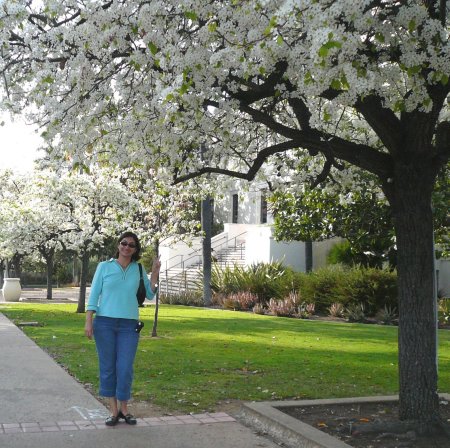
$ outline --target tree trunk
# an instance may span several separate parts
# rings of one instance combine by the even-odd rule
[[[305,271],[307,272],[311,272],[313,267],[313,245],[312,241],[306,241],[305,244]]]
[[[90,255],[88,251],[84,251],[82,255],[81,260],[82,264],[81,267],[80,284],[78,304],[76,313],[84,313],[85,311],[86,295],[87,279]]]
[[[54,266],[54,250],[50,248],[50,251],[46,253],[45,258],[46,262],[47,280],[47,300],[51,300],[53,299],[52,294],[52,285]]]
[[[73,259],[72,274],[72,281],[74,286],[80,286],[80,282],[79,273],[77,269],[77,261],[78,263],[77,257],[75,254]]]
[[[395,176],[392,184],[388,184],[385,190],[392,208],[397,239],[398,260],[399,322],[399,385],[400,405],[399,416],[401,420],[416,420],[418,430],[423,433],[431,429],[432,425],[439,421],[439,401],[437,391],[437,327],[434,262],[433,230],[431,196],[435,175],[433,169],[422,163],[398,164],[395,169]]]
[[[15,277],[20,278],[22,277],[22,273],[21,264],[23,256],[22,254],[18,254],[16,253],[12,258],[11,262],[12,261],[14,268]]]
[[[203,244],[203,288],[204,306],[210,306],[212,301],[211,281],[212,271],[211,236],[212,238],[212,223],[211,202],[211,198],[207,196],[206,200],[202,200],[201,209],[201,215],[202,229],[204,233]]]
[[[157,337],[157,328],[158,322],[159,302],[159,287],[157,291],[156,290],[155,303],[155,309],[154,318],[151,336],[153,337]]]
[[[158,278],[157,284],[158,284],[155,296],[155,309],[154,318],[151,336],[153,337],[157,337],[158,314],[159,312],[159,275]],[[159,258],[159,241],[158,241],[156,242],[155,243],[155,256]]]

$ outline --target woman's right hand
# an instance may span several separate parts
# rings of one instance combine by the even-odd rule
[[[85,335],[89,338],[87,339],[92,339],[93,335],[93,315],[92,311],[87,311],[86,315],[85,330]]]

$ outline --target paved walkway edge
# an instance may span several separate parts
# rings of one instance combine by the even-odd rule
[[[279,408],[304,406],[345,404],[350,403],[354,404],[372,402],[381,402],[398,401],[398,396],[373,396],[371,397],[362,397],[335,399],[301,400],[302,401],[277,401],[244,403],[238,418],[245,423],[269,435],[275,439],[281,441],[287,446],[291,448],[352,448],[351,446],[313,427],[282,412]],[[440,398],[450,402],[450,394],[439,394]]]
[[[108,427],[105,423],[104,419],[100,420],[86,420],[47,422],[38,422],[8,423],[0,424],[0,434],[8,434],[52,432],[104,429],[109,430],[123,428],[152,427],[158,426],[179,425],[206,424],[230,422],[236,422],[236,419],[223,412],[216,413],[194,414],[175,416],[169,416],[142,418],[138,418],[136,426],[130,426],[121,421],[116,427]]]

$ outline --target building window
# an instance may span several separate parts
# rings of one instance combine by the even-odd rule
[[[233,194],[232,197],[232,223],[238,223],[238,194]]]
[[[267,223],[267,200],[266,191],[262,190],[264,191],[261,191],[260,213],[260,223],[264,224]]]

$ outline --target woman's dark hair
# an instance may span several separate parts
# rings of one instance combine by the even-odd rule
[[[133,238],[136,245],[136,249],[131,258],[133,262],[134,261],[138,261],[140,259],[140,255],[141,247],[139,240],[136,234],[132,232],[128,231],[123,233],[122,233],[118,239],[118,243],[119,245],[121,241],[126,238]],[[117,249],[116,253],[115,258],[119,258],[119,252]]]

